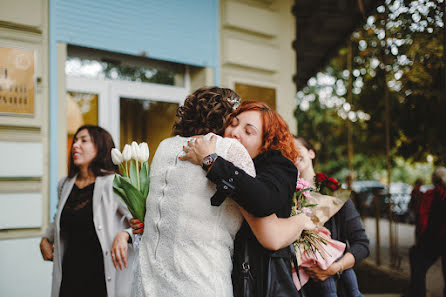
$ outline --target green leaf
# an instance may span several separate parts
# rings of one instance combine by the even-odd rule
[[[145,210],[145,200],[139,190],[130,183],[125,180],[122,180],[122,188],[126,194],[126,196],[132,209],[134,210],[133,216],[139,220],[144,222]]]
[[[125,192],[122,188],[121,178],[122,179],[124,179],[124,177],[117,175],[116,174],[113,183],[113,188],[115,193],[119,196],[122,201],[127,207],[132,214],[132,216],[135,212],[134,208],[133,210],[133,205],[130,203],[128,198],[127,197]]]
[[[124,193],[123,198],[122,196],[124,202],[132,214],[133,217],[141,221],[145,220],[144,219],[145,213],[145,203],[146,199],[142,195],[140,191],[135,187],[126,179],[119,176],[117,179],[116,186],[118,193]],[[115,188],[115,182],[114,185]]]
[[[305,207],[314,207],[318,205],[319,204],[308,204],[305,202],[303,202],[302,207],[302,208]]]
[[[304,188],[306,189],[297,190],[294,195],[297,197],[300,197],[301,194],[307,191],[311,191],[313,189],[309,188]]]
[[[140,174],[140,191],[146,200],[149,192],[150,179],[148,169],[148,162],[144,162],[141,169]]]
[[[137,181],[138,183],[137,176],[137,172],[135,162],[136,161],[132,160],[130,162],[130,172],[129,172],[131,183],[136,189],[137,187]]]

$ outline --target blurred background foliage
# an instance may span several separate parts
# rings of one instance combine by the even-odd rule
[[[309,80],[307,86],[297,93],[298,106],[295,112],[299,134],[313,142],[317,151],[317,169],[342,180],[348,172],[347,145],[347,121],[351,121],[353,128],[353,166],[357,179],[376,179],[385,182],[386,173],[385,152],[385,87],[389,89],[390,119],[390,143],[392,159],[392,182],[401,181],[411,184],[419,176],[429,181],[434,166],[446,164],[446,129],[445,50],[443,14],[445,9],[445,0],[387,0],[384,5],[378,7],[374,15],[368,17],[364,25],[352,34],[352,72],[353,76],[352,103],[346,101],[347,95],[349,72],[347,68],[348,49],[346,43],[325,69]]]

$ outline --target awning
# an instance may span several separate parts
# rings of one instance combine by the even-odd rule
[[[351,33],[364,23],[369,15],[375,11],[376,7],[384,3],[384,0],[296,0],[293,9],[293,13],[296,17],[296,38],[292,46],[296,50],[297,62],[296,74],[293,78],[296,84],[297,90],[299,90],[306,86],[308,80],[324,67],[325,67],[333,56],[337,54],[337,50],[342,46],[349,37]]]

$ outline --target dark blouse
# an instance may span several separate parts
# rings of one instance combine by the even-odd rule
[[[359,264],[362,259],[366,258],[369,254],[369,241],[360,220],[360,216],[352,201],[348,200],[338,212],[328,221],[324,225],[331,233],[331,238],[343,242],[347,244],[346,251],[352,253],[355,259],[355,265]],[[303,289],[307,291],[307,295],[322,296],[327,293],[327,287],[326,282],[318,282],[310,279]],[[349,292],[345,283],[354,280],[350,279],[348,280],[344,279],[337,285],[337,296],[351,296],[346,292]]]
[[[62,265],[62,280],[60,292],[60,297],[73,296],[100,296],[107,297],[102,249],[96,233],[93,218],[93,197],[94,183],[80,189],[75,184],[64,206],[60,219],[61,235],[66,245]]]
[[[267,216],[274,213],[279,217],[284,218],[289,217],[291,212],[292,196],[295,191],[298,172],[293,163],[282,155],[279,151],[273,150],[261,154],[253,159],[256,171],[256,179],[250,176],[230,162],[218,157],[208,173],[207,177],[217,185],[217,193],[212,199],[213,205],[217,205],[223,201],[225,196],[229,196],[250,213],[258,217]],[[273,252],[266,249],[258,242],[247,222],[243,221],[242,227],[237,234],[234,242],[233,273],[234,296],[238,296],[242,285],[237,281],[241,279],[240,273],[244,257],[244,248],[247,241],[250,269],[255,281],[255,295],[260,297],[265,295],[268,259],[274,253],[275,257],[288,258],[285,262],[287,266],[284,273],[291,277],[291,263],[289,257],[288,248]],[[290,281],[279,284],[284,287],[288,285],[292,286],[289,290],[295,290],[294,284]],[[296,290],[295,296],[299,296]]]
[[[355,259],[355,265],[365,258],[369,255],[369,240],[361,223],[359,214],[351,200],[348,200],[344,205],[324,226],[329,230],[330,230],[332,239],[338,240],[348,244],[346,251],[352,253]]]

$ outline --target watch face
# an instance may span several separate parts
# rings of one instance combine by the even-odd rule
[[[213,161],[213,157],[209,155],[210,156],[206,156],[203,162],[205,165],[209,166]]]
[[[203,168],[207,170],[208,167],[211,166],[215,159],[216,159],[217,155],[215,153],[210,155],[209,155],[204,158],[203,161]]]

